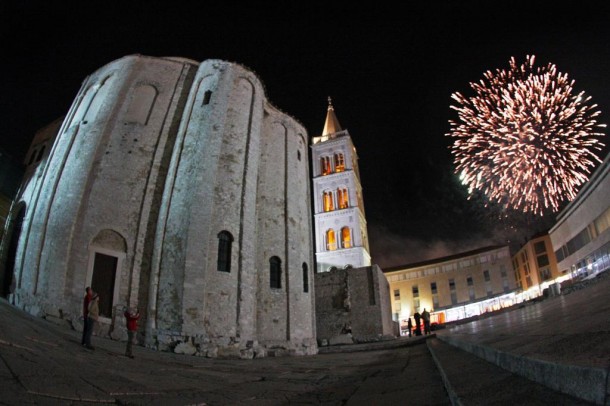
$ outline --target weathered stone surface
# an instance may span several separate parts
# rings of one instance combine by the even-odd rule
[[[15,304],[34,315],[48,315],[75,322],[81,316],[84,288],[91,285],[100,295],[100,318],[97,334],[122,341],[124,334],[123,307],[140,307],[139,339],[151,348],[195,352],[183,342],[209,345],[201,354],[240,356],[239,350],[249,341],[264,347],[280,344],[298,353],[316,351],[312,240],[308,134],[303,125],[268,102],[261,79],[241,65],[219,60],[194,61],[183,58],[165,58],[131,55],[108,63],[87,77],[62,123],[50,129],[48,154],[26,182],[16,203],[28,207],[16,259],[15,277],[21,281],[13,296]],[[270,259],[277,259],[277,286],[270,283]]]

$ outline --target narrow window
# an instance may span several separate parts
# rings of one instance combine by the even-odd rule
[[[326,232],[326,240],[327,242],[326,247],[327,251],[333,251],[337,249],[337,244],[336,240],[335,231],[332,229],[328,229]]]
[[[269,259],[270,265],[270,288],[277,289],[281,289],[281,262],[280,257],[274,256]]]
[[[233,236],[228,231],[224,230],[218,234],[219,243],[218,248],[217,266],[217,270],[221,272],[230,272],[231,260],[231,248],[233,240]]]
[[[400,299],[400,291],[399,289],[395,289],[394,292],[394,300],[399,301]]]
[[[28,165],[31,165],[33,163],[36,156],[37,151],[38,150],[34,149],[31,154],[30,158],[28,162]]]
[[[212,91],[208,90],[206,91],[205,91],[202,103],[202,105],[207,105],[209,104],[211,99]]]
[[[344,159],[344,155],[341,153],[336,153],[335,155],[334,153],[335,172],[343,172],[345,169]]]
[[[419,292],[418,285],[414,285],[413,287],[412,285],[412,293],[414,298],[418,298],[419,296]]]
[[[42,146],[39,151],[36,158],[36,162],[40,162],[42,159],[45,149],[45,145],[42,145]]]
[[[432,294],[436,294],[438,293],[437,290],[437,286],[436,282],[431,282],[431,290]]]
[[[325,191],[323,194],[323,208],[325,212],[332,211],[334,210],[334,204],[333,193],[330,191]]]
[[[327,175],[331,173],[331,165],[330,158],[326,156],[327,157],[322,157],[320,158],[321,164],[321,174],[323,175]]]
[[[308,267],[306,263],[305,262],[302,264],[303,280],[303,292],[307,293],[309,290],[309,280]]]
[[[341,244],[342,248],[350,248],[352,247],[351,240],[351,233],[349,227],[346,226],[341,229]]]
[[[337,190],[338,209],[345,209],[349,207],[349,204],[348,191],[346,187],[343,187],[338,189]]]

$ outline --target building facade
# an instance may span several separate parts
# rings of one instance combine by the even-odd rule
[[[556,224],[552,227],[549,233],[558,263],[558,269],[563,273],[568,273],[574,278],[590,276],[609,269],[610,265],[610,155],[608,155],[579,192],[574,200],[559,213]]]
[[[525,244],[520,249],[512,258],[513,268],[518,288],[522,290],[525,300],[535,297],[540,296],[547,287],[552,284],[564,275],[558,271],[557,263],[551,241],[550,237],[546,232],[533,237]]]
[[[493,246],[424,262],[385,269],[384,273],[389,280],[393,319],[400,323],[403,334],[407,324],[407,320],[417,312],[420,313],[425,309],[431,312],[431,322],[443,323],[469,317],[512,304],[510,295],[518,288],[512,270],[509,246]]]
[[[10,296],[11,302],[33,314],[60,317],[78,325],[86,285],[100,293],[100,333],[124,339],[123,306],[139,306],[143,315],[140,339],[149,346],[162,349],[175,348],[203,355],[263,356],[269,351],[284,351],[296,354],[314,354],[316,346],[308,143],[307,131],[293,118],[279,111],[266,98],[262,82],[252,72],[237,64],[216,60],[198,62],[181,58],[159,58],[132,54],[108,64],[87,77],[62,123],[50,153],[18,199],[11,217],[23,217],[22,228],[2,241],[3,264],[11,264],[15,285]],[[9,253],[10,241],[17,241],[15,252]]]
[[[329,98],[327,115],[322,135],[314,138],[311,147],[312,161],[315,249],[317,272],[327,272],[334,268],[352,267],[356,268],[372,265],[369,250],[368,235],[356,151],[348,131],[341,128]]]

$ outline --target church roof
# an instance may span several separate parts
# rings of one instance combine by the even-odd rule
[[[326,119],[324,126],[323,133],[322,131],[322,136],[326,136],[332,134],[342,131],[342,129],[336,116],[334,112],[334,108],[333,108],[331,99],[329,96],[328,101],[329,102]]]

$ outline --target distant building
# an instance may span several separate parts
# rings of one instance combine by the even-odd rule
[[[4,234],[10,231],[14,226],[13,222],[8,221],[10,217],[10,212],[13,201],[18,192],[24,173],[24,166],[4,151],[0,149],[0,242]],[[0,293],[4,298],[9,294],[13,280],[11,273],[3,272],[0,267],[0,282],[2,283]]]
[[[525,300],[539,296],[543,293],[544,289],[564,275],[558,271],[557,264],[550,237],[546,232],[535,236],[522,246],[512,259],[517,285],[523,292]]]
[[[31,314],[68,320],[78,329],[86,285],[100,293],[100,334],[117,339],[126,339],[123,306],[138,306],[143,316],[138,340],[152,347],[210,356],[249,357],[283,353],[316,354],[313,270],[313,246],[308,137],[301,123],[274,107],[267,99],[261,79],[241,65],[218,60],[194,61],[185,58],[130,55],[105,65],[87,77],[61,125],[54,143],[36,137],[26,161],[39,163],[10,215],[22,225],[1,241],[3,275],[11,275],[14,285],[8,300]]]
[[[564,209],[558,214],[556,224],[550,229],[549,233],[558,263],[558,268],[561,273],[568,273],[573,277],[585,277],[610,269],[610,155],[608,155],[579,192],[575,199]]]
[[[385,269],[384,272],[390,285],[393,319],[400,323],[403,333],[406,328],[408,318],[427,309],[431,314],[433,322],[444,323],[473,316],[513,304],[514,296],[517,286],[511,263],[509,246],[493,246],[432,260]]]
[[[14,292],[17,284],[14,275],[18,238],[8,238],[4,240],[2,231],[6,230],[6,236],[20,235],[25,214],[25,207],[18,202],[26,200],[30,201],[36,198],[33,194],[37,184],[42,178],[44,165],[63,119],[58,119],[37,131],[34,136],[24,160],[23,165],[14,164],[12,168],[0,168],[0,177],[4,183],[3,192],[8,184],[14,192],[10,198],[15,200],[17,204],[11,206],[11,201],[0,196],[0,212],[6,207],[6,212],[2,212],[1,216],[6,215],[6,225],[4,218],[0,220],[5,225],[0,233],[0,242],[4,242],[0,247],[0,273],[2,282],[2,296],[5,297]],[[9,210],[12,206],[12,214],[11,216]]]

